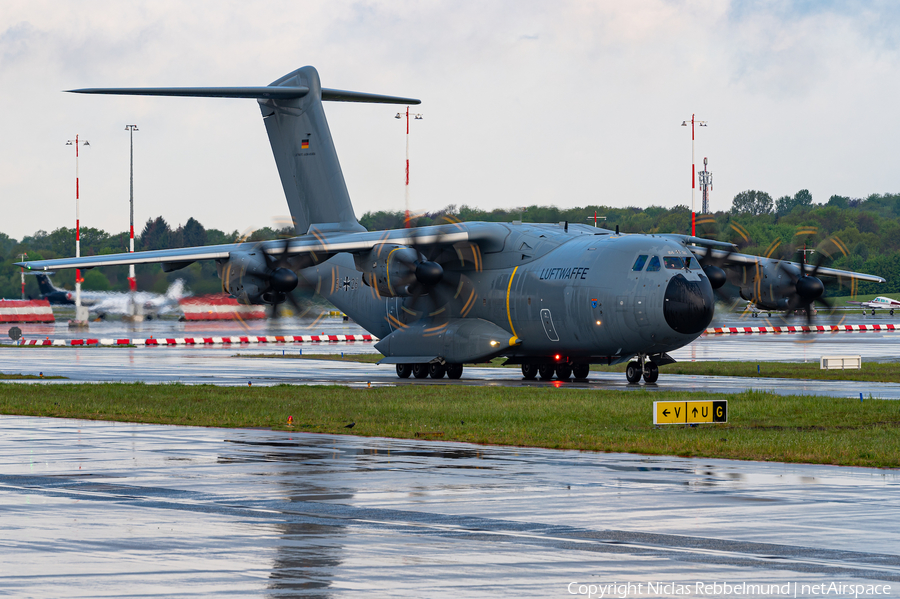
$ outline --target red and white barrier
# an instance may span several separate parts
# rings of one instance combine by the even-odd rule
[[[50,323],[55,322],[55,318],[48,300],[0,300],[0,323]]]
[[[258,305],[243,305],[238,303],[236,299],[220,294],[186,298],[178,301],[184,315],[184,319],[188,321],[242,320],[258,320],[266,318],[266,311],[264,306]]]
[[[772,334],[795,333],[823,333],[846,332],[900,332],[900,325],[887,324],[864,325],[831,325],[797,326],[737,327],[718,327],[706,329],[704,335],[743,334]]]
[[[310,335],[282,336],[241,336],[219,337],[173,338],[123,339],[78,339],[68,340],[33,339],[24,341],[23,345],[52,346],[109,346],[122,345],[155,346],[200,345],[230,345],[276,343],[317,343],[340,342],[377,342],[378,338],[367,334],[362,335]]]

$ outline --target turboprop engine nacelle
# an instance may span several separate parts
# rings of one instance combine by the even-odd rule
[[[228,260],[217,261],[218,272],[224,291],[237,299],[240,304],[272,304],[284,301],[284,294],[293,290],[298,285],[298,277],[291,269],[282,267],[272,268],[260,249],[231,252]]]
[[[780,263],[768,263],[760,267],[756,272],[750,270],[754,277],[740,287],[740,294],[742,298],[756,302],[759,307],[783,310],[788,308],[793,302],[795,306],[817,300],[824,293],[824,285],[816,276],[804,275],[796,265],[786,262]]]
[[[404,297],[410,295],[409,285],[416,280],[416,272],[420,257],[417,251],[411,247],[391,244],[379,246],[364,254],[355,255],[355,261],[357,269],[364,273],[362,279],[365,284],[376,289],[379,295],[383,297]]]

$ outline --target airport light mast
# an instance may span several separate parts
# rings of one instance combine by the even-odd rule
[[[405,227],[410,229],[409,192],[409,172],[410,168],[409,155],[409,127],[410,113],[408,105],[405,113],[406,121],[406,152],[405,175]],[[420,112],[413,114],[414,120],[422,120],[423,116]],[[403,113],[397,113],[395,117],[397,119],[403,118]]]
[[[74,145],[76,152],[76,239],[75,258],[80,257],[80,195],[79,172],[79,144],[86,146],[90,145],[87,140],[79,140],[79,135],[73,140],[68,140],[66,145]],[[76,308],[75,321],[78,324],[86,324],[87,319],[86,314],[82,319],[81,294],[81,283],[83,282],[80,269],[76,269],[75,288],[75,304]]]
[[[696,234],[695,197],[696,180],[695,157],[694,151],[695,133],[695,125],[706,127],[708,122],[704,121],[699,121],[695,119],[695,114],[692,114],[692,117],[690,121],[692,140],[692,200],[691,204],[692,220],[692,235],[695,236]],[[688,126],[688,121],[683,121],[682,126]]]
[[[704,169],[698,172],[699,184],[701,191],[702,202],[701,209],[701,214],[707,214],[710,212],[709,205],[709,192],[712,188],[712,173],[707,168],[708,158],[704,157],[703,161]]]
[[[139,130],[135,124],[125,126],[125,130],[130,131],[130,207],[129,252],[134,253],[134,218],[133,201],[134,197],[133,192],[133,132]],[[136,291],[136,287],[135,268],[134,264],[129,264],[129,274],[128,278],[130,291]]]
[[[588,221],[593,221],[594,225],[594,228],[597,228],[598,224],[597,222],[599,218],[605,221],[608,218],[605,216],[599,216],[597,215],[597,211],[595,211],[594,216],[590,216],[585,219]]]
[[[21,299],[25,301],[25,288],[24,269],[24,265],[21,269]],[[27,253],[21,253],[20,256],[20,261],[25,261],[23,260],[27,257]]]

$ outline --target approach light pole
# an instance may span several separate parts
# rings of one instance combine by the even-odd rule
[[[595,213],[593,217],[590,216],[585,219],[588,221],[593,221],[595,229],[596,228],[598,227],[597,223],[598,219],[601,219],[605,221],[608,218],[605,216],[598,216],[596,210]]]
[[[79,171],[79,144],[86,146],[90,145],[87,140],[79,140],[79,135],[73,140],[68,140],[66,145],[74,145],[76,152],[76,238],[75,258],[80,257],[80,194]],[[81,297],[81,286],[82,280],[80,269],[76,269],[75,290],[75,304],[76,308],[75,321],[78,324],[86,324],[87,317],[82,318]]]
[[[134,202],[133,185],[133,132],[138,131],[138,127],[134,124],[125,126],[125,130],[129,131],[130,135],[130,206],[129,253],[134,253],[134,213],[133,206]],[[129,264],[129,274],[128,278],[130,291],[134,292],[136,288],[135,268],[134,264]]]
[[[21,299],[25,301],[25,288],[24,269],[24,265],[21,269]],[[23,260],[27,257],[27,253],[21,253],[20,256],[20,261],[25,261]]]
[[[405,227],[410,229],[409,193],[409,176],[410,172],[409,149],[409,129],[410,113],[408,105],[405,112],[406,124],[406,152],[405,175]],[[414,120],[422,120],[423,116],[420,112],[413,114]],[[398,113],[394,116],[397,120],[403,118],[404,113]]]
[[[695,116],[693,113],[690,121],[692,140],[692,200],[691,204],[692,220],[692,236],[696,236],[695,196],[696,180],[695,157],[694,144],[695,146],[695,124],[701,127],[706,127],[708,122],[695,120]],[[688,121],[683,121],[682,126],[688,126]]]

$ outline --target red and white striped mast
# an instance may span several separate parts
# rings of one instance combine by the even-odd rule
[[[79,144],[86,146],[90,145],[87,140],[83,140],[79,141],[79,135],[76,135],[75,140],[68,140],[66,145],[74,145],[76,152],[76,243],[75,256],[80,258],[80,193],[79,170]],[[76,320],[78,320],[81,304],[81,286],[82,280],[80,269],[76,269],[75,290]]]
[[[134,197],[133,190],[133,132],[139,130],[136,125],[127,125],[125,129],[130,132],[130,226],[129,233],[130,237],[129,244],[129,253],[134,253],[134,220],[133,201]],[[136,288],[135,268],[134,264],[129,264],[129,276],[128,278],[130,291],[134,292]]]
[[[410,113],[408,105],[405,112],[406,122],[406,151],[405,174],[405,218],[404,220],[406,229],[410,227],[409,194],[409,177],[410,171],[409,148],[409,129]],[[422,120],[423,116],[420,112],[413,115],[415,120]],[[403,113],[397,113],[395,117],[397,119],[403,118]]]
[[[702,127],[707,127],[707,121],[696,121],[693,113],[690,121],[692,140],[692,199],[691,203],[692,223],[692,235],[696,236],[695,196],[696,182],[695,153],[694,147],[695,145],[695,124]],[[687,126],[688,122],[683,120],[682,126]]]

